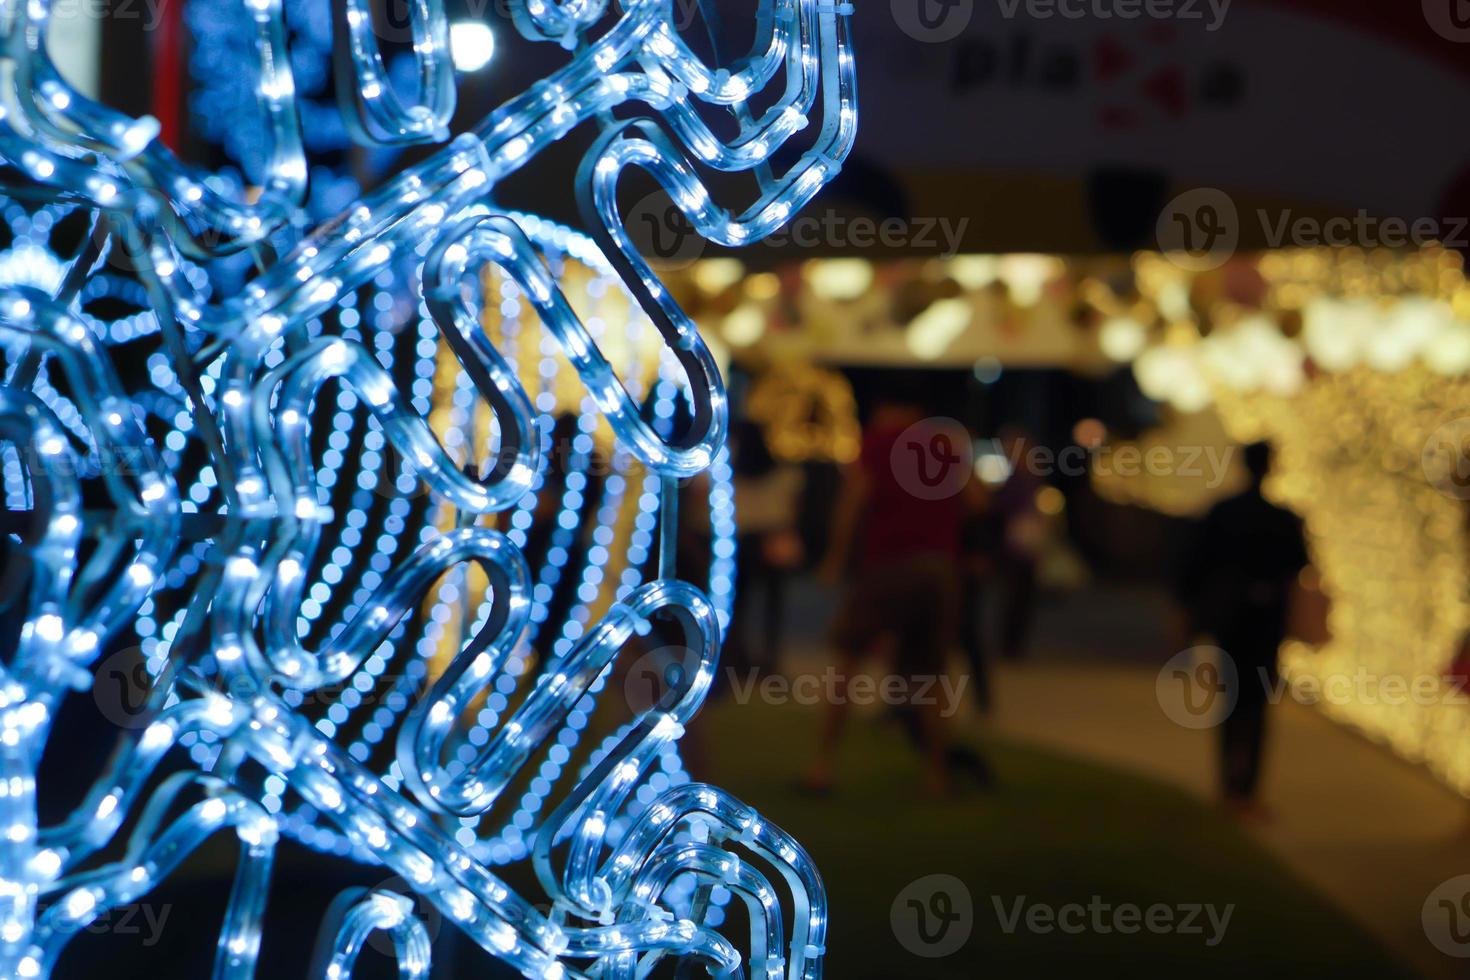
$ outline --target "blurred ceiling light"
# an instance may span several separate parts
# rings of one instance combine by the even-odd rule
[[[1359,300],[1344,301],[1322,296],[1308,303],[1304,310],[1302,338],[1309,353],[1320,366],[1329,371],[1345,371],[1356,365],[1360,360],[1369,338],[1376,328],[1376,313],[1371,303]]]
[[[922,312],[910,323],[906,335],[906,344],[915,356],[928,361],[941,356],[954,340],[964,333],[970,324],[973,311],[970,303],[967,299],[955,298],[937,301]]]
[[[1283,335],[1273,321],[1262,315],[1243,321],[1238,328],[1242,349],[1241,356],[1258,364],[1258,384],[1272,395],[1287,396],[1296,394],[1305,382],[1305,356],[1300,346]]]
[[[1006,456],[995,448],[994,442],[981,449],[976,450],[974,470],[978,479],[989,486],[996,487],[1003,485],[1012,474],[1012,467]]]
[[[872,262],[859,258],[842,258],[813,261],[807,264],[805,271],[810,287],[818,297],[833,301],[845,301],[857,299],[871,287],[874,277]]]
[[[1201,339],[1201,334],[1197,323],[1190,321],[1181,321],[1167,324],[1163,332],[1163,340],[1166,345],[1177,346],[1188,348],[1197,344]]]
[[[775,298],[780,293],[780,281],[776,273],[765,272],[749,276],[745,281],[745,293],[751,298],[757,300],[767,300]]]
[[[1424,353],[1424,359],[1430,368],[1441,375],[1451,376],[1470,371],[1470,329],[1458,323],[1443,330],[1430,342]]]
[[[1302,350],[1294,342],[1283,335],[1273,321],[1264,315],[1254,315],[1244,319],[1233,327],[1212,333],[1201,345],[1202,363],[1211,379],[1236,391],[1249,392],[1263,389],[1275,395],[1288,396],[1298,391],[1304,379]]]
[[[1259,364],[1242,355],[1239,345],[1231,342],[1218,334],[1213,334],[1201,347],[1201,358],[1204,366],[1210,375],[1233,390],[1245,392],[1258,390],[1260,381]]]
[[[974,377],[983,384],[989,385],[998,382],[1003,372],[1003,366],[1001,361],[992,355],[977,359],[972,369]]]
[[[727,342],[736,346],[748,346],[756,342],[764,333],[766,325],[766,316],[757,306],[746,304],[739,307],[726,316],[721,323],[721,333]]]
[[[481,70],[492,60],[495,49],[495,37],[489,26],[481,21],[468,20],[451,23],[450,28],[450,45],[455,69],[462,72],[473,72]]]
[[[1181,281],[1173,281],[1165,284],[1159,288],[1157,295],[1158,309],[1167,320],[1182,320],[1188,318],[1191,314],[1191,310],[1188,285]]]
[[[979,255],[967,255],[953,258],[947,265],[947,271],[950,277],[956,280],[966,290],[977,291],[995,282],[998,277],[998,260],[995,256]]]
[[[1385,371],[1398,371],[1408,366],[1420,352],[1425,350],[1439,333],[1454,326],[1454,315],[1450,305],[1422,297],[1406,297],[1394,305],[1378,329],[1368,340],[1367,351],[1369,363],[1375,368]]]
[[[1196,347],[1166,346],[1145,350],[1134,363],[1134,374],[1143,393],[1155,401],[1168,403],[1185,412],[1196,412],[1207,406],[1210,400],[1210,389],[1201,369]]]
[[[1174,408],[1183,413],[1190,414],[1202,411],[1211,405],[1212,395],[1209,386],[1203,378],[1193,377],[1184,380],[1177,385],[1170,398],[1170,402]]]
[[[1022,307],[1035,305],[1041,299],[1045,285],[1065,271],[1065,263],[1053,256],[1022,254],[1002,256],[998,262],[998,276],[1007,286],[1014,301]]]
[[[722,292],[739,281],[744,273],[743,265],[739,260],[731,258],[711,258],[696,263],[693,268],[692,275],[697,286],[706,293],[715,294]]]
[[[1105,439],[1107,434],[1106,425],[1096,418],[1083,418],[1076,423],[1072,432],[1074,441],[1083,448],[1094,449],[1101,445]]]
[[[1065,497],[1056,487],[1046,486],[1038,489],[1035,499],[1037,510],[1045,515],[1054,516],[1061,514],[1065,508]]]
[[[1099,333],[1099,345],[1103,353],[1114,362],[1124,363],[1131,361],[1142,352],[1147,342],[1147,332],[1144,326],[1130,317],[1113,317],[1104,322]]]

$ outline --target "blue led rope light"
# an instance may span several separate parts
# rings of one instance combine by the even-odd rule
[[[541,808],[544,797],[532,792],[522,798],[522,807],[512,819],[507,831],[518,837],[514,845],[504,844],[500,837],[479,841],[475,840],[474,833],[468,829],[460,831],[457,838],[468,846],[475,846],[482,859],[500,863],[525,857],[526,847],[520,833],[522,812],[533,817]],[[589,241],[568,231],[529,216],[518,215],[544,252],[570,247],[581,259],[610,275],[610,271]],[[545,589],[549,593],[567,560],[567,551],[571,544],[575,525],[567,523],[576,519],[577,511],[564,503],[553,524],[555,528],[552,556],[560,556],[560,561],[547,561],[541,567],[537,589]],[[141,638],[141,643],[150,673],[156,677],[166,662],[167,642],[160,648],[152,634],[156,626],[149,617],[151,600],[140,611],[140,616],[134,625]],[[348,749],[356,757],[366,758],[366,753],[382,739],[382,732],[390,728],[398,713],[385,708],[386,716],[370,723]],[[647,542],[641,550],[630,553],[619,590],[619,598],[639,581],[637,571],[647,559]],[[327,578],[317,583],[313,589],[320,589],[321,602],[314,598],[300,611],[303,618],[314,621],[321,613],[323,604],[329,599],[334,572],[327,572]],[[323,828],[311,828],[310,845],[348,853],[345,841]],[[192,496],[183,503],[186,513],[195,510],[204,501],[212,471],[205,467],[199,479],[190,489]],[[564,648],[569,645],[568,631],[571,623],[586,623],[586,604],[578,601],[563,621],[563,635],[557,644]],[[360,479],[374,480],[378,456],[370,444],[375,433],[368,433],[369,445],[363,455]],[[165,375],[155,383],[180,396],[183,392],[167,367],[166,359],[155,352],[154,357],[158,359],[156,369]],[[533,641],[537,624],[545,619],[548,609],[545,601],[534,601],[533,616],[527,639]],[[683,778],[676,751],[666,754],[664,769],[678,781]],[[554,784],[561,767],[555,759],[542,764],[543,779]],[[383,670],[385,663],[381,658],[370,658],[360,673],[375,676]],[[364,592],[377,585],[378,572],[368,568],[358,592]],[[495,724],[496,714],[483,712],[476,726],[481,734]],[[279,811],[281,804],[278,793],[266,795],[262,802],[270,812]],[[351,526],[362,513],[361,508],[354,507],[346,512],[347,528],[343,535],[354,533]],[[655,414],[661,417],[672,413],[668,397],[661,397],[656,404]],[[584,580],[600,571],[599,562],[594,560],[584,564],[582,571]],[[718,605],[728,604],[728,588],[711,587]],[[348,557],[337,558],[335,551],[330,566],[337,576],[348,562]],[[331,719],[317,721],[317,727],[330,737],[337,727]],[[529,508],[535,503],[535,494],[529,492],[518,507],[529,515]],[[283,828],[287,833],[300,837],[300,824],[288,819]],[[165,449],[164,456],[171,470],[177,470],[177,454]],[[387,347],[379,357],[385,368],[391,368],[392,347]],[[199,555],[184,560],[189,566],[182,570],[191,575],[198,567]],[[202,763],[212,760],[212,753],[205,747],[201,747],[195,757]],[[602,503],[603,524],[608,524],[607,511],[615,509],[616,500]],[[579,453],[573,458],[574,469],[585,465],[590,457]],[[657,496],[648,496],[649,514],[656,514]],[[729,537],[733,531],[731,527],[715,534],[719,540]],[[109,332],[107,336],[115,342],[123,342],[131,338],[117,336]],[[646,787],[639,787],[638,796],[640,802],[645,802]],[[61,264],[44,252],[48,261],[60,271]],[[339,402],[354,398],[349,391],[339,395]],[[167,435],[171,441],[176,434],[181,441],[183,433],[175,430]],[[441,607],[449,604],[437,601],[430,619]],[[344,431],[350,423],[338,422],[337,431]],[[309,325],[308,333],[316,335],[318,324]],[[345,722],[351,713],[344,707],[341,721]],[[196,741],[191,737],[185,737],[184,744],[193,746]],[[629,321],[630,333],[640,325],[635,321]],[[621,474],[626,471],[626,466],[620,465],[614,468]],[[639,530],[634,534],[648,538],[647,531]],[[542,422],[549,425],[551,417],[542,415]],[[183,408],[176,402],[172,406],[175,413]],[[481,616],[488,608],[488,600],[481,608]],[[523,535],[516,543],[524,548]],[[507,283],[505,288],[515,291],[514,285]],[[327,451],[342,456],[334,447]],[[388,537],[388,541],[396,544],[397,537]],[[360,605],[362,600],[356,597],[353,605]],[[518,676],[522,671],[514,668],[511,672]],[[577,740],[571,739],[568,744],[575,746]],[[210,380],[206,378],[206,389],[210,388]],[[590,416],[583,415],[584,426]],[[593,694],[601,688],[596,685]],[[580,495],[575,495],[580,503]]]
[[[481,838],[474,831],[477,820],[465,820],[455,837],[482,860],[497,864],[523,859],[529,851],[525,832],[544,806],[546,787],[557,782],[566,759],[558,758],[543,761],[536,783],[522,796],[503,833]],[[571,550],[584,505],[583,484],[574,477],[550,522],[553,529],[547,558],[540,566],[533,591],[532,616],[522,644],[534,643],[539,625],[545,621],[560,576],[571,560]],[[654,516],[658,506],[656,478],[648,478],[639,517],[649,521],[632,532],[616,597],[621,598],[641,581],[639,571],[647,562]],[[610,277],[610,271],[588,239],[539,219],[518,215],[541,249],[551,255],[563,250]],[[382,703],[347,750],[356,758],[365,760],[394,724],[407,696]],[[626,454],[615,454],[594,535],[608,533],[623,494],[612,492],[629,472]],[[287,816],[282,829],[316,847],[348,855],[350,847],[339,834]],[[440,643],[439,618],[456,604],[440,594],[431,607],[426,630],[417,641],[421,661],[429,659]],[[505,707],[505,694],[497,690],[477,716],[468,736],[471,741],[488,737]],[[575,639],[571,624],[585,624],[589,599],[582,595],[562,620],[562,631],[553,650],[564,652]],[[733,519],[716,504],[712,522],[716,548],[733,554]],[[676,752],[671,749],[662,760],[662,771],[652,777],[657,784],[687,782]],[[577,745],[587,713],[575,708],[559,745],[566,754]],[[359,705],[351,705],[315,724],[329,737],[353,720]],[[721,588],[719,558],[712,570],[712,595],[723,612],[731,599],[728,584]],[[654,408],[657,416],[672,414],[673,386],[662,386]],[[591,459],[588,452],[573,452],[568,471],[584,479]],[[379,656],[367,660],[356,676],[381,676],[388,662]],[[594,557],[582,563],[581,582],[593,583],[603,564]],[[525,513],[527,528],[539,485],[524,496],[513,513]],[[513,652],[505,680],[520,676],[527,665]],[[404,675],[402,688],[410,691],[422,682],[422,673]],[[589,431],[596,412],[588,409],[578,418],[581,429]],[[280,809],[279,790],[262,801],[272,813]],[[511,540],[522,549],[526,544],[524,531],[515,530],[512,520]],[[631,340],[638,340],[642,325],[633,319],[627,324]],[[539,416],[542,433],[549,431],[553,418],[545,412]],[[580,430],[577,445],[590,450],[592,438]],[[478,618],[489,614],[488,598],[475,613]],[[363,476],[372,477],[373,461],[364,461]],[[647,803],[645,787],[637,790],[638,803]],[[385,780],[396,788],[397,776],[390,772]],[[508,295],[517,295],[518,289],[507,282]],[[554,370],[555,362],[544,357],[542,363]],[[462,415],[455,415],[455,425],[463,425]],[[599,681],[590,693],[595,694],[602,688]]]
[[[216,976],[251,976],[278,822],[262,801],[258,770],[345,840],[353,855],[392,868],[488,952],[533,977],[635,977],[666,956],[766,976],[820,976],[826,901],[811,861],[789,837],[714,787],[681,784],[634,806],[709,690],[722,630],[718,612],[695,586],[668,577],[625,582],[622,598],[580,635],[569,619],[551,658],[518,676],[507,670],[534,609],[531,573],[515,540],[475,517],[516,511],[543,466],[534,404],[478,324],[462,282],[491,263],[517,284],[624,451],[664,493],[721,461],[726,405],[714,362],[697,331],[629,240],[615,203],[619,177],[630,167],[652,175],[703,237],[733,247],[768,236],[833,177],[851,145],[856,116],[846,6],[811,0],[764,0],[753,50],[736,71],[706,67],[680,39],[667,4],[630,0],[612,13],[598,0],[511,2],[512,21],[524,38],[561,43],[570,61],[441,149],[306,233],[307,172],[283,12],[279,0],[246,0],[258,65],[252,75],[267,141],[259,187],[247,195],[225,174],[199,175],[158,141],[156,122],[119,114],[70,88],[46,55],[47,2],[34,0],[5,20],[10,112],[0,113],[0,154],[28,195],[87,210],[138,272],[160,346],[178,398],[166,457],[142,430],[142,410],[121,388],[98,331],[71,310],[102,256],[85,247],[57,286],[0,285],[0,327],[9,363],[0,416],[33,517],[24,541],[35,567],[18,649],[0,677],[0,762],[10,792],[0,799],[0,975],[45,976],[68,939],[109,909],[143,894],[216,831],[240,840],[237,880],[217,945]],[[665,401],[648,421],[518,222],[488,205],[491,189],[549,144],[587,121],[601,128],[578,173],[576,196],[594,243],[662,338],[689,421],[675,433]],[[553,910],[549,916],[498,880],[439,820],[486,818],[523,768],[567,731],[623,652],[659,618],[678,628],[685,659],[661,698],[609,737],[529,836],[531,861]],[[370,411],[390,443],[456,526],[409,542],[407,557],[379,563],[377,587],[360,585],[339,628],[311,637],[336,584],[302,578],[337,519],[320,496],[336,482],[338,419],[320,451],[322,393],[331,383],[341,412]],[[400,709],[391,782],[292,706],[313,691],[370,674],[445,570],[474,562],[491,581],[491,607],[450,664]],[[149,722],[130,734],[82,805],[56,828],[36,825],[34,769],[60,697],[91,682],[89,669],[126,621],[152,618],[162,586],[185,594],[179,612],[160,629]],[[372,282],[396,289],[393,270],[421,264],[420,341],[444,341],[495,419],[500,437],[488,469],[462,471],[431,429],[422,353],[407,391],[344,315],[330,332],[322,321]],[[385,83],[382,58],[346,6],[337,74],[349,131],[375,143],[441,142],[453,107],[443,11],[421,0],[412,20],[423,105],[404,105]],[[345,977],[367,931],[388,930],[407,976],[426,971],[428,948],[405,903],[375,895],[329,919],[321,968]],[[757,172],[759,198],[738,213],[715,204],[697,169]],[[199,267],[242,252],[263,268],[242,290],[221,289]],[[510,717],[479,729],[467,715],[508,676],[522,699]],[[751,929],[739,944],[717,931],[719,895],[744,902]],[[84,458],[99,474],[114,507],[100,516],[79,508]],[[780,175],[769,161],[817,113],[814,144]],[[181,500],[173,465],[191,445],[209,460]],[[384,533],[401,535],[417,505],[398,495],[388,500]],[[214,516],[203,553],[179,537],[181,519]],[[120,862],[85,866],[135,816]],[[163,775],[163,759],[185,743],[197,768]],[[722,142],[703,114],[733,116],[737,135]],[[672,538],[660,542],[659,574],[672,575]],[[67,389],[41,401],[52,366]],[[746,101],[772,89],[777,97],[757,116]],[[78,569],[78,543],[84,531],[98,542]],[[82,429],[69,439],[59,416],[69,408]],[[603,503],[628,488],[608,480]]]

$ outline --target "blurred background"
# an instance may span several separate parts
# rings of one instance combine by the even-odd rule
[[[1103,975],[1462,976],[1470,969],[1470,551],[1465,500],[1470,499],[1470,138],[1453,107],[1470,107],[1470,9],[1460,0],[1362,4],[1313,0],[867,0],[853,16],[861,111],[857,146],[838,179],[770,241],[732,252],[705,243],[653,186],[622,201],[630,232],[716,350],[735,418],[728,460],[684,490],[681,572],[715,593],[730,622],[715,693],[682,745],[689,774],[727,787],[794,835],[815,857],[830,890],[832,977]],[[125,112],[155,115],[170,146],[248,186],[269,148],[252,115],[245,8],[230,0],[57,0],[49,49],[72,83]],[[605,472],[559,478],[567,541],[532,540],[528,553],[547,569],[549,622],[607,607],[606,587],[638,563],[636,493],[613,501],[596,488],[642,480],[609,461]],[[329,5],[286,0],[292,58],[312,162],[311,220],[322,221],[414,160],[418,151],[352,147],[332,98]],[[75,942],[60,970],[199,975],[223,901],[209,866],[165,886],[150,905]],[[495,4],[450,0],[462,130],[563,61],[555,46],[522,44]],[[280,857],[262,956],[263,975],[296,975],[330,895],[382,877],[292,842]],[[575,133],[496,191],[503,205],[577,228],[570,178],[592,133]],[[10,209],[0,266],[67,249],[62,221]],[[576,429],[576,397],[547,384],[559,447],[583,460],[609,452],[603,432]],[[532,335],[503,304],[486,304],[485,330],[543,376]],[[435,975],[499,975],[496,965],[439,931]],[[571,256],[564,271],[610,325],[629,312],[605,306],[597,265]],[[611,355],[622,371],[659,383],[646,338],[633,332]],[[416,314],[387,293],[360,329],[394,335]],[[454,378],[425,377],[437,427],[453,426]],[[113,324],[131,316],[124,269],[93,312]],[[650,681],[635,669],[611,681],[633,697]],[[391,962],[377,951],[363,957],[365,977]],[[389,61],[411,83],[411,60]]]

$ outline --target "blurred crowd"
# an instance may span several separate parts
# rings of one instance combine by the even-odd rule
[[[922,394],[894,387],[871,405],[858,459],[842,468],[831,485],[801,466],[776,460],[760,425],[747,421],[736,423],[730,440],[738,537],[735,604],[722,658],[721,679],[781,672],[789,589],[794,575],[809,570],[831,594],[833,612],[824,632],[836,664],[823,706],[821,734],[803,784],[808,793],[827,794],[834,789],[837,758],[853,702],[849,686],[875,667],[884,680],[907,692],[967,691],[980,711],[989,710],[992,694],[987,666],[994,633],[1002,657],[1023,656],[1034,609],[1042,521],[1035,504],[1040,481],[1019,467],[995,487],[971,476],[968,452],[930,459],[933,450],[970,435],[927,413]],[[984,788],[993,778],[981,754],[953,737],[941,698],[918,696],[885,705],[896,732],[913,743],[921,761],[923,788],[934,797],[955,792],[957,776]],[[1000,434],[1008,454],[1024,451],[1026,433],[1014,428]],[[957,672],[948,655],[956,648],[964,653],[963,668]],[[964,464],[966,473],[943,473],[939,468]],[[994,607],[999,622],[987,623],[985,611]]]
[[[802,783],[809,794],[829,794],[836,788],[839,755],[854,703],[851,685],[872,682],[874,673],[903,696],[880,699],[895,735],[915,748],[923,791],[932,798],[992,786],[994,777],[982,753],[953,730],[954,701],[923,694],[939,690],[964,695],[982,716],[992,708],[991,658],[1017,660],[1025,657],[1035,616],[1039,568],[1049,548],[1048,524],[1039,504],[1049,490],[1043,478],[1023,463],[982,474],[972,449],[981,440],[953,419],[934,415],[922,386],[898,377],[879,391],[868,407],[858,457],[827,480],[816,470],[776,459],[760,424],[737,422],[730,440],[738,540],[734,608],[717,686],[782,672],[788,595],[794,575],[810,572],[826,593],[831,614],[821,633],[831,666],[821,702],[822,726]],[[1219,502],[1182,537],[1172,595],[1178,612],[1171,640],[1179,650],[1206,641],[1220,645],[1233,672],[1229,707],[1219,726],[1221,800],[1242,815],[1260,815],[1256,798],[1266,733],[1266,706],[1276,683],[1276,656],[1287,631],[1296,584],[1308,561],[1299,519],[1266,500],[1261,490],[1270,466],[1270,449],[1261,443],[1242,453],[1250,478],[1244,491]],[[1002,461],[1030,459],[1032,437],[1019,426],[1003,426],[992,441]]]

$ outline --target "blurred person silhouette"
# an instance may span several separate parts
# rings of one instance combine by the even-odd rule
[[[986,601],[997,575],[1004,537],[1004,524],[992,492],[982,482],[974,481],[976,487],[962,520],[959,565],[960,599],[958,606],[958,639],[971,672],[970,689],[977,708],[983,713],[988,712],[993,704],[989,673],[990,645],[987,635]]]
[[[898,707],[897,716],[923,756],[922,786],[931,797],[948,795],[952,769],[960,766],[984,786],[990,782],[989,768],[978,754],[951,742],[943,707],[937,697],[916,697],[919,690],[935,691],[945,676],[947,644],[953,635],[958,592],[958,563],[965,496],[959,492],[937,497],[913,492],[915,471],[933,462],[952,466],[950,458],[915,458],[951,436],[938,420],[926,418],[922,394],[896,387],[878,402],[864,431],[859,459],[845,469],[821,576],[828,581],[845,580],[830,636],[838,658],[837,683],[826,713],[815,760],[803,779],[806,790],[821,794],[833,789],[836,757],[848,715],[850,685],[863,660],[885,651],[895,676],[905,681],[914,700]],[[976,483],[959,475],[966,488]],[[920,446],[920,454],[905,451]]]
[[[1265,442],[1246,446],[1243,456],[1252,481],[1245,491],[1216,504],[1202,520],[1184,559],[1178,593],[1187,616],[1191,635],[1210,634],[1235,664],[1237,694],[1234,705],[1220,725],[1221,776],[1223,803],[1241,816],[1264,817],[1266,813],[1256,800],[1266,729],[1266,705],[1276,683],[1278,650],[1288,631],[1288,616],[1295,582],[1308,562],[1301,521],[1296,515],[1265,500],[1262,485],[1271,468],[1271,449]]]
[[[805,476],[798,466],[778,462],[771,454],[762,426],[748,419],[733,424],[730,438],[737,536],[737,566],[733,612],[724,647],[726,670],[721,673],[770,672],[778,668],[785,606],[785,590],[789,573],[802,563],[805,551],[796,528],[799,503]],[[761,624],[758,643],[752,644],[754,612],[760,602]]]
[[[1028,432],[1016,425],[1001,429],[999,439],[1004,456],[1010,463],[1011,471],[995,494],[995,508],[1000,521],[1001,540],[997,555],[1000,651],[1006,660],[1018,660],[1024,655],[1029,640],[1035,607],[1037,570],[1045,535],[1045,521],[1037,507],[1037,494],[1045,482],[1031,467],[1033,442]]]

